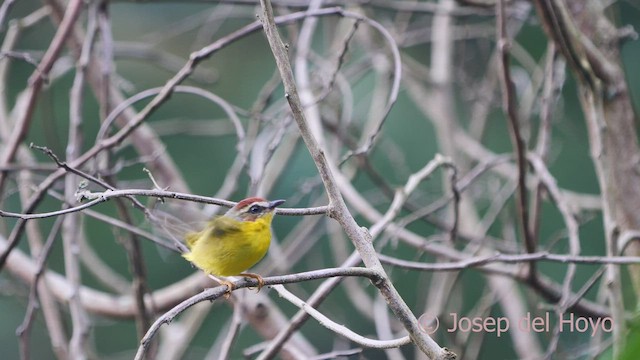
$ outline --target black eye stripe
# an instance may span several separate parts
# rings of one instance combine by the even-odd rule
[[[247,213],[253,214],[257,214],[261,212],[265,209],[264,207],[256,204],[253,205],[248,208]]]

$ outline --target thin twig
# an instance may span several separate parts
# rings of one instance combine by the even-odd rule
[[[586,256],[555,254],[547,252],[534,252],[536,253],[514,254],[507,254],[499,253],[489,256],[472,257],[456,262],[430,263],[410,261],[399,259],[382,254],[378,255],[383,263],[384,263],[408,269],[428,271],[456,271],[475,267],[479,267],[498,262],[519,264],[517,263],[548,261],[569,264],[608,264],[623,265],[636,264],[640,263],[640,257],[628,256],[611,257],[601,256]]]
[[[499,62],[501,73],[501,84],[503,99],[503,110],[507,116],[512,144],[516,155],[518,174],[518,209],[525,247],[529,253],[536,250],[536,240],[532,236],[529,226],[528,196],[526,182],[527,167],[526,154],[526,144],[520,130],[520,121],[518,117],[518,109],[515,89],[511,76],[509,62],[509,41],[506,24],[505,5],[503,0],[499,0],[496,4],[497,38],[497,44],[500,61]],[[535,268],[533,265],[529,270],[529,275],[535,278],[536,274]]]
[[[397,190],[392,202],[382,219],[369,229],[374,237],[382,231],[397,215],[402,209],[409,196],[423,180],[430,176],[436,169],[442,166],[455,167],[449,158],[437,154],[434,158],[421,169],[417,172],[409,176],[407,182],[403,188]]]
[[[209,197],[182,193],[163,190],[129,189],[119,190],[108,190],[104,192],[92,192],[85,189],[81,189],[76,192],[77,199],[89,199],[90,201],[81,205],[57,211],[33,214],[25,213],[18,213],[0,210],[0,217],[9,217],[27,220],[45,218],[58,216],[80,211],[91,207],[114,198],[134,196],[141,196],[180,200],[231,207],[235,206],[236,202]],[[320,206],[318,207],[293,209],[295,208],[278,208],[276,214],[297,216],[318,215],[325,215],[328,211],[328,206]]]
[[[42,249],[38,256],[37,269],[34,275],[32,283],[30,287],[29,298],[26,312],[23,321],[16,330],[16,334],[20,339],[20,344],[21,358],[25,359],[29,359],[29,343],[30,333],[36,310],[39,307],[38,302],[38,287],[44,271],[46,263],[56,238],[59,234],[64,218],[59,216],[55,221]]]
[[[242,324],[242,312],[240,304],[235,303],[234,308],[227,332],[221,347],[220,351],[216,352],[215,359],[220,360],[226,360],[230,357],[232,348],[238,337],[240,333],[240,329]],[[214,359],[212,356],[208,356],[207,359]]]
[[[318,355],[310,358],[309,360],[318,360],[335,359],[347,356],[351,356],[359,354],[363,352],[363,348],[353,348],[355,349],[343,350],[338,350],[323,354]]]
[[[577,256],[580,252],[580,244],[578,223],[569,208],[567,203],[561,195],[558,188],[555,180],[551,175],[539,156],[530,155],[530,161],[539,177],[541,182],[549,193],[559,209],[565,222],[569,238],[570,255]],[[566,309],[573,305],[578,299],[571,299],[572,293],[572,282],[575,276],[576,270],[575,263],[569,263],[563,283],[563,287],[562,296],[556,308],[556,313],[560,318],[566,311]],[[558,345],[560,330],[560,325],[556,324],[554,328],[553,335],[547,349],[547,357],[554,353]]]

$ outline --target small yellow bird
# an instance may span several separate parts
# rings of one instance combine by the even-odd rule
[[[271,224],[276,207],[283,204],[285,200],[268,201],[259,197],[250,197],[239,202],[223,215],[210,220],[203,230],[189,233],[184,237],[189,251],[181,255],[186,259],[208,274],[216,276],[241,276],[253,278],[259,281],[258,290],[265,284],[262,277],[255,273],[243,273],[262,259],[265,255],[270,245],[271,237]],[[228,287],[227,295],[233,290],[233,283],[221,279],[220,282]]]

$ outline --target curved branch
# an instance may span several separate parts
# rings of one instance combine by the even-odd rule
[[[373,340],[360,335],[354,332],[345,326],[336,323],[314,308],[287,290],[281,285],[275,285],[273,288],[277,291],[279,295],[287,300],[302,310],[306,312],[323,326],[355,343],[364,347],[379,349],[383,349],[396,348],[411,343],[411,339],[408,335],[397,339],[387,340]]]
[[[179,85],[175,87],[174,91],[178,93],[185,93],[197,95],[205,98],[219,105],[227,114],[235,128],[238,140],[238,148],[246,136],[240,120],[232,105],[220,97],[211,92],[192,86]],[[107,131],[112,124],[122,112],[135,103],[151,96],[156,96],[162,91],[163,87],[156,87],[141,92],[127,99],[116,107],[107,117],[103,122],[97,135],[95,143],[98,143],[104,139]]]
[[[144,358],[147,349],[151,341],[162,325],[170,322],[178,315],[197,303],[204,301],[212,301],[219,298],[225,294],[227,290],[227,286],[223,285],[208,289],[185,300],[158,318],[149,329],[143,338],[137,352],[135,359],[140,360]],[[381,281],[381,275],[376,270],[354,267],[356,268],[331,268],[299,273],[287,275],[263,278],[264,284],[268,286],[286,284],[341,276],[352,276],[369,278],[374,283]],[[234,281],[234,290],[249,287],[254,287],[258,286],[258,280],[250,278],[242,278],[244,279]]]

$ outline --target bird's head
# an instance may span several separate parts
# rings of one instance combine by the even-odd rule
[[[269,201],[259,197],[250,197],[238,202],[233,208],[229,209],[225,215],[233,218],[239,221],[255,221],[258,219],[271,218],[276,207],[277,207],[285,202],[285,200],[279,200]]]

